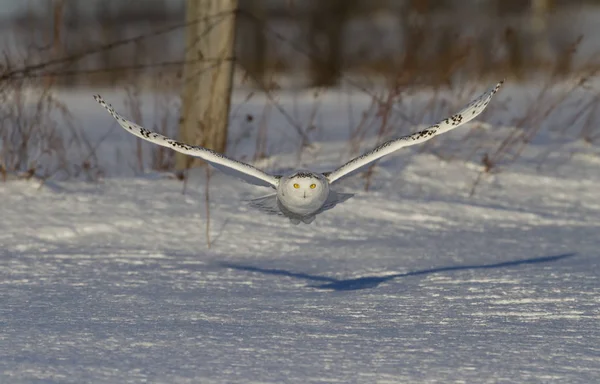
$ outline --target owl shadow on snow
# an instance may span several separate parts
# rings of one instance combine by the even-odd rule
[[[576,252],[563,254],[509,261],[491,264],[471,265],[462,265],[441,267],[419,270],[415,271],[384,276],[367,276],[350,279],[338,279],[326,276],[314,275],[298,272],[294,272],[282,269],[272,269],[228,262],[223,262],[219,263],[220,267],[249,272],[258,273],[270,275],[283,276],[315,282],[319,284],[308,286],[316,289],[340,291],[347,291],[374,288],[382,283],[405,277],[427,275],[448,272],[470,270],[480,270],[517,267],[523,265],[531,265],[543,263],[555,262],[575,256]]]

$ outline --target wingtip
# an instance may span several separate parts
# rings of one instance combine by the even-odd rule
[[[500,80],[498,83],[497,83],[493,89],[492,94],[494,94],[501,88],[505,81],[505,79]]]

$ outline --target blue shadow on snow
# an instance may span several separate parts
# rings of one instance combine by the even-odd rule
[[[469,270],[490,269],[515,267],[522,265],[554,262],[575,256],[576,252],[564,254],[509,261],[494,264],[472,265],[463,265],[433,268],[404,273],[382,276],[368,276],[352,279],[348,279],[342,280],[329,277],[302,273],[298,273],[280,269],[270,269],[246,265],[225,262],[219,263],[221,267],[243,271],[289,277],[323,283],[316,285],[311,285],[310,287],[326,290],[344,291],[365,289],[377,287],[381,283],[404,277],[426,275],[445,272]]]

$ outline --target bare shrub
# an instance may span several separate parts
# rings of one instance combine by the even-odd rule
[[[21,78],[17,79],[5,80],[0,87],[0,161],[5,172],[15,174],[30,174],[42,180],[52,176],[63,179],[82,177],[95,180],[99,172],[96,166],[97,160],[90,145],[79,127],[75,126],[68,107],[59,100],[48,82],[37,81]]]

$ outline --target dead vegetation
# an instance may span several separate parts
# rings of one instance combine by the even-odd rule
[[[0,87],[0,164],[4,178],[9,175],[15,178],[34,178],[42,180],[49,178],[63,179],[82,178],[89,180],[96,180],[100,173],[96,167],[97,159],[94,154],[93,147],[82,130],[73,124],[73,118],[68,108],[55,94],[50,83],[36,82],[23,78],[17,79],[5,80]]]
[[[255,50],[238,52],[239,92],[246,92],[246,98],[231,109],[232,124],[242,125],[229,136],[228,154],[241,160],[257,162],[282,152],[271,137],[274,133],[296,143],[296,165],[310,163],[319,153],[318,141],[331,127],[320,117],[330,90],[347,92],[347,143],[339,158],[340,163],[366,149],[365,142],[375,145],[391,138],[410,133],[455,111],[485,86],[505,77],[515,85],[533,75],[540,91],[521,102],[521,110],[506,112],[510,99],[498,97],[481,119],[498,115],[503,116],[499,133],[481,129],[481,124],[473,123],[455,145],[441,145],[435,139],[415,150],[432,154],[442,161],[468,162],[479,167],[478,175],[466,192],[473,195],[486,176],[500,173],[519,160],[530,144],[541,134],[560,135],[559,143],[580,140],[595,146],[600,138],[598,107],[600,95],[592,84],[600,67],[593,58],[587,63],[575,63],[576,54],[586,36],[578,37],[553,54],[554,59],[534,60],[523,52],[527,39],[511,25],[499,28],[493,33],[461,38],[457,27],[444,24],[433,33],[428,26],[435,24],[440,15],[419,7],[420,1],[412,1],[415,8],[400,14],[405,42],[400,55],[375,55],[360,48],[349,54],[342,47],[345,26],[358,13],[345,7],[358,5],[360,1],[336,2],[330,7],[341,16],[334,24],[325,23],[322,15],[308,23],[308,29],[299,32],[307,41],[291,37],[269,25],[258,5],[239,11]],[[58,95],[58,90],[84,86],[104,87],[113,86],[125,90],[124,113],[138,123],[167,136],[176,137],[183,61],[162,52],[157,57],[155,48],[168,45],[168,36],[184,29],[187,23],[167,23],[138,35],[125,37],[103,25],[99,40],[66,44],[77,37],[54,26],[52,49],[30,48],[18,56],[6,51],[0,71],[0,180],[29,179],[70,179],[97,181],[106,174],[97,151],[111,131],[93,140],[88,137],[89,128],[73,115]],[[174,151],[158,146],[147,146],[137,139],[132,150],[136,161],[127,165],[137,174],[152,172],[166,173],[183,182],[183,194],[187,185],[187,172],[174,174],[175,156]],[[210,207],[210,172],[207,168],[204,181],[206,242],[211,246]],[[297,86],[310,88],[311,98],[293,97],[289,104],[280,102],[280,91]],[[369,190],[377,176],[377,165],[372,165],[362,173],[365,190]],[[562,150],[558,143],[536,158],[538,169],[542,169],[554,152]],[[239,109],[255,99],[258,93],[264,96],[264,105],[252,108],[250,113],[238,114]],[[63,21],[64,1],[59,1],[53,17]],[[272,125],[277,113],[289,126]],[[250,153],[239,153],[242,147],[248,148],[249,139],[255,147]],[[129,52],[131,59],[124,62],[119,52]],[[355,94],[363,95],[363,102],[355,103]],[[428,99],[415,102],[424,91]],[[382,48],[372,43],[370,49],[375,52]],[[210,65],[213,58],[199,58]],[[29,36],[32,42],[40,36]],[[497,57],[494,52],[506,53]]]
[[[514,163],[530,142],[546,128],[555,111],[573,102],[573,97],[596,76],[598,64],[593,60],[575,65],[574,58],[585,37],[578,37],[553,54],[554,60],[533,60],[523,53],[523,35],[510,26],[480,38],[461,38],[458,30],[443,26],[433,34],[425,27],[439,19],[439,10],[422,9],[415,1],[415,8],[404,14],[404,35],[409,37],[400,56],[373,56],[364,52],[365,61],[349,57],[331,64],[331,56],[340,56],[340,29],[358,13],[351,10],[342,12],[343,20],[326,31],[317,19],[301,35],[308,39],[306,44],[273,28],[255,7],[240,11],[246,25],[255,25],[269,44],[255,42],[259,47],[257,59],[266,62],[249,64],[247,58],[241,57],[237,70],[244,73],[242,87],[248,90],[247,102],[258,92],[267,96],[264,107],[244,117],[244,129],[239,135],[254,137],[256,149],[248,160],[256,161],[275,154],[274,148],[267,145],[272,128],[268,123],[276,111],[283,116],[298,141],[298,164],[310,157],[311,145],[327,129],[326,122],[319,121],[319,113],[330,85],[342,86],[371,96],[371,105],[359,107],[348,101],[350,123],[347,156],[358,155],[366,138],[375,136],[378,142],[413,131],[416,125],[429,123],[458,107],[484,85],[504,77],[516,83],[530,72],[546,83],[537,98],[527,100],[530,104],[524,113],[501,124],[516,127],[503,138],[491,143],[474,128],[466,133],[461,148],[439,148],[434,141],[419,148],[419,152],[428,151],[445,160],[475,162],[481,164],[481,177]],[[154,61],[153,40],[183,29],[185,23],[160,26],[141,35],[119,39],[120,34],[102,32],[107,39],[69,52],[63,44],[52,44],[53,49],[31,49],[18,57],[6,51],[0,78],[0,146],[2,174],[32,175],[42,179],[48,178],[96,180],[106,173],[100,168],[96,151],[102,140],[90,141],[83,128],[57,96],[56,90],[75,84],[116,84],[126,91],[124,111],[136,121],[169,136],[177,136],[176,127],[172,123],[178,116],[181,60]],[[286,87],[282,82],[303,72],[280,62],[287,52],[293,52],[320,81],[314,81],[311,112],[307,115],[294,113],[295,105],[282,105],[277,93]],[[557,133],[594,144],[600,136],[596,127],[598,96],[593,89],[586,91],[586,98],[570,109]],[[138,140],[135,145],[136,164],[131,164],[136,173],[173,171],[174,152],[161,147],[146,148]],[[111,60],[117,50],[133,50],[136,61],[115,65]],[[407,104],[416,91],[428,89],[431,99],[415,108]],[[569,78],[583,79],[557,91],[551,85]],[[375,168],[371,167],[365,172],[365,189],[369,189]],[[54,27],[52,36],[55,40],[65,38],[66,32]],[[323,35],[328,42],[326,55],[318,52]],[[89,67],[89,59],[101,57],[102,67]],[[233,134],[230,154],[234,156],[239,138]],[[355,108],[363,108],[360,120],[354,121]],[[489,57],[493,51],[507,52],[502,57]],[[491,105],[488,116],[502,106]],[[143,96],[149,89],[153,90],[151,99]],[[351,6],[352,2],[341,2],[338,7]],[[153,115],[143,114],[144,109],[153,110]],[[294,8],[289,8],[286,14],[293,16]],[[58,9],[55,18],[61,20]],[[320,66],[327,70],[315,71]]]

